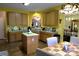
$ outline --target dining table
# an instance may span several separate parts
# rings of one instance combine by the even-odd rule
[[[42,50],[49,54],[53,55],[54,56],[79,56],[79,46],[77,45],[72,44],[74,43],[66,42],[61,42],[52,46],[47,46],[49,47],[42,48]],[[67,45],[67,50],[64,49],[64,46]]]

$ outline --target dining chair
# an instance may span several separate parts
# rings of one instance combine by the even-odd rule
[[[60,35],[57,33],[52,36],[59,38],[58,39],[58,44],[60,41]]]
[[[58,43],[58,38],[56,37],[51,37],[47,38],[47,44],[48,46],[52,46]]]
[[[79,37],[71,36],[70,39],[70,43],[74,44],[75,45],[79,45]]]

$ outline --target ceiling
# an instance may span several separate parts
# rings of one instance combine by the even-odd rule
[[[0,3],[0,8],[13,8],[22,10],[35,11],[42,11],[49,8],[59,5],[63,4],[61,3],[31,3],[27,6],[24,6],[23,3]]]

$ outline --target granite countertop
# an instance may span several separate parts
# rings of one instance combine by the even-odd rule
[[[31,33],[25,32],[26,33],[21,33],[24,34],[26,36],[30,36],[39,35],[35,33]]]
[[[46,31],[40,31],[43,32],[53,33],[57,33],[56,32]]]
[[[22,32],[22,30],[18,30],[14,31],[9,30],[9,32]]]

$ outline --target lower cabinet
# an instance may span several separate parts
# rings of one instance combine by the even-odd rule
[[[31,55],[36,52],[36,48],[38,48],[38,35],[30,36],[28,36],[22,35],[22,45],[23,49],[27,55]]]
[[[40,39],[38,39],[44,42],[46,42],[46,40],[48,37],[52,37],[54,34],[55,33],[51,32],[40,31]]]
[[[21,32],[8,32],[8,42],[11,42],[20,41],[22,36],[21,37]]]

